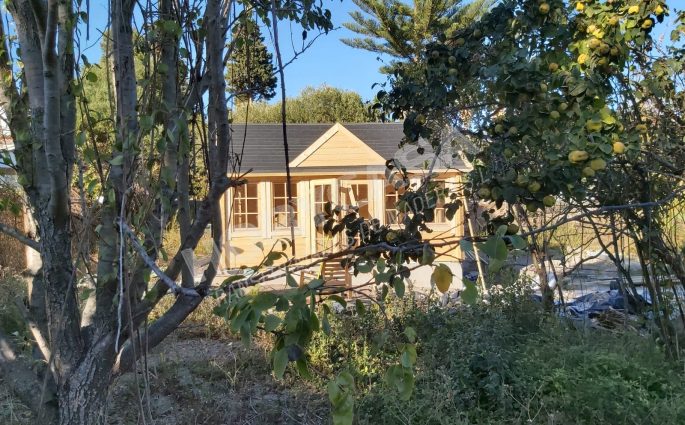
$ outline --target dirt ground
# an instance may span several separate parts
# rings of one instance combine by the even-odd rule
[[[154,350],[147,358],[147,374],[142,373],[142,365],[136,374],[130,373],[120,378],[112,391],[108,408],[108,425],[149,424],[179,425],[194,424],[221,425],[226,424],[317,424],[328,423],[328,403],[327,396],[302,380],[290,379],[280,382],[272,377],[266,349],[258,345],[244,346],[242,342],[231,340],[207,339],[182,329]],[[148,388],[149,397],[144,397],[136,391],[137,387],[143,389]],[[143,422],[141,411],[145,411],[149,419]]]

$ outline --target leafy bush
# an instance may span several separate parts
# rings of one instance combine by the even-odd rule
[[[339,317],[331,322],[333,334],[315,339],[311,350],[314,367],[327,373],[345,369],[354,371],[358,389],[355,415],[359,424],[387,424],[410,423],[433,424],[517,424],[524,423],[557,424],[685,424],[685,390],[681,384],[683,377],[677,366],[666,362],[651,338],[630,334],[617,334],[600,331],[579,330],[558,319],[540,314],[537,306],[524,294],[503,294],[493,305],[447,310],[432,307],[429,302],[399,301],[386,311],[387,317],[376,308],[361,315]],[[403,331],[409,325],[418,331],[418,357],[414,392],[409,401],[403,401],[382,379],[384,371],[398,360],[392,341],[400,340]]]

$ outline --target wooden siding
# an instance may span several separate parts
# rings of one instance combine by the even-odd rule
[[[260,227],[253,229],[233,229],[230,223],[230,202],[231,192],[229,191],[222,204],[222,211],[225,211],[226,223],[226,234],[224,264],[228,269],[243,266],[255,266],[262,260],[265,254],[257,245],[260,241],[266,252],[281,238],[290,239],[290,229],[273,229],[272,224],[272,182],[284,182],[284,176],[251,178],[251,182],[259,184]],[[296,254],[299,257],[311,254],[313,250],[313,223],[311,187],[315,184],[332,180],[336,181],[336,188],[340,185],[365,183],[369,185],[369,208],[373,216],[385,222],[385,181],[383,176],[378,175],[338,178],[334,175],[322,176],[298,177],[293,180],[298,186],[298,225],[295,230]],[[430,225],[434,232],[425,234],[425,240],[464,236],[464,212],[461,208],[449,223]],[[463,257],[458,245],[453,247],[438,248],[437,253],[449,255],[441,257],[441,261],[455,261]],[[457,172],[439,176],[438,177],[456,185],[461,179]],[[290,256],[290,249],[286,251]]]
[[[293,165],[297,167],[359,166],[362,165],[381,165],[385,164],[385,159],[350,132],[340,125],[339,128],[330,136],[327,134],[322,137],[328,137],[320,142],[316,142],[299,157],[293,161]]]

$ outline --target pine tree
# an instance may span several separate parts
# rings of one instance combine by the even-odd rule
[[[255,101],[268,100],[274,97],[277,84],[277,79],[272,61],[272,55],[264,44],[264,38],[257,23],[251,17],[245,17],[241,23],[235,27],[234,36],[239,40],[227,68],[226,78],[228,87],[231,92],[236,93],[236,97],[239,103],[249,100]]]
[[[351,12],[352,22],[344,23],[344,27],[362,36],[341,41],[352,47],[392,56],[393,60],[390,67],[381,68],[385,72],[390,72],[393,63],[400,61],[415,62],[429,41],[439,34],[463,28],[481,16],[493,2],[492,0],[475,0],[467,4],[462,0],[413,0],[413,6],[399,0],[353,0],[360,10]]]

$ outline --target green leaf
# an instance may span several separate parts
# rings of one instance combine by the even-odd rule
[[[527,243],[525,239],[518,235],[512,235],[510,236],[509,237],[510,241],[514,249],[520,249],[518,250],[524,249],[527,247]]]
[[[435,257],[435,253],[432,247],[428,244],[424,244],[422,256],[420,264],[423,265],[428,265],[432,264]]]
[[[292,288],[298,287],[298,283],[297,282],[291,273],[287,273],[286,278],[286,282],[289,287],[294,287]]]
[[[264,330],[267,332],[271,332],[275,330],[281,323],[281,319],[279,317],[272,314],[268,314],[264,319]]]
[[[579,83],[570,91],[569,95],[575,97],[579,96],[584,93],[587,87],[586,87],[585,83]]]
[[[307,379],[311,379],[312,377],[308,367],[307,362],[304,358],[301,358],[296,361],[296,365],[298,372],[303,378]]]
[[[366,273],[370,272],[373,268],[373,266],[372,262],[367,259],[363,257],[359,257],[355,262],[355,267],[358,271],[362,273]]]
[[[123,163],[124,159],[123,155],[120,154],[110,160],[109,163],[114,166],[121,166]]]
[[[409,326],[405,328],[404,333],[410,343],[414,343],[416,340],[417,333],[413,327]]]
[[[266,310],[274,306],[274,305],[278,299],[277,295],[271,292],[260,292],[252,299],[251,304],[255,310],[259,310],[261,311]]]
[[[414,387],[414,377],[411,370],[400,365],[393,365],[388,370],[386,374],[386,382],[399,393],[399,398],[405,401],[410,398]]]
[[[507,260],[508,251],[506,247],[506,244],[502,238],[497,236],[491,236],[485,243],[481,244],[481,250],[491,258],[503,261]]]
[[[375,281],[377,284],[387,282],[389,282],[392,275],[392,273],[385,272],[383,273],[379,273],[375,275]]]
[[[227,286],[234,282],[239,280],[245,277],[245,276],[238,274],[236,275],[234,275],[230,276],[223,281],[221,285],[222,286]]]
[[[332,301],[334,301],[338,303],[344,308],[348,307],[347,306],[347,301],[342,297],[338,295],[333,294],[333,295],[328,296],[327,300]]]
[[[463,283],[465,287],[464,291],[461,294],[461,298],[464,303],[468,305],[475,305],[477,301],[478,297],[478,291],[476,287],[475,283],[467,279],[463,279]]]
[[[495,234],[496,236],[501,238],[502,237],[506,234],[508,227],[507,225],[500,225],[497,229]]]
[[[401,356],[400,359],[401,364],[406,368],[411,368],[415,363],[417,358],[416,347],[412,344],[406,344]]]
[[[313,280],[307,285],[309,289],[316,289],[324,285],[324,280],[320,278],[318,278]]]
[[[397,296],[402,299],[405,293],[405,288],[404,279],[400,276],[395,276],[393,279],[393,287]]]
[[[277,379],[282,379],[284,375],[288,362],[288,351],[287,347],[284,347],[274,353],[273,366],[274,373]]]
[[[386,264],[385,259],[381,258],[377,261],[376,267],[379,273],[383,273],[386,267]]]
[[[87,80],[92,83],[94,83],[98,81],[98,77],[93,71],[89,72],[85,75],[86,80]]]
[[[353,423],[354,403],[355,386],[353,377],[348,371],[343,371],[332,381],[327,385],[329,399],[332,405],[331,414],[334,425],[350,425]]]
[[[328,319],[328,315],[326,314],[324,314],[321,323],[322,329],[325,335],[330,335],[331,333],[331,328],[330,323]]]
[[[360,302],[362,301],[358,299],[356,300],[355,301],[355,308],[358,315],[362,315],[365,313],[366,309],[366,308],[363,302]]]

